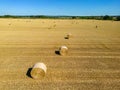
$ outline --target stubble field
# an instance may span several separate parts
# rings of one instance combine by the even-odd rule
[[[84,20],[71,20],[37,19],[0,19],[0,90],[120,90],[120,22],[110,21]],[[37,62],[41,62],[45,63],[48,69],[45,78],[41,80],[34,80],[27,74],[29,69]],[[55,53],[61,45],[66,45],[69,49],[69,53],[65,56],[61,56]],[[65,39],[65,37],[68,33],[72,33],[73,37],[69,39]],[[97,24],[97,29],[96,27]]]

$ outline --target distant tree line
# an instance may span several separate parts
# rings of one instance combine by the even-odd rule
[[[0,16],[0,18],[24,18],[28,19],[26,18],[35,19],[89,19],[102,20],[109,20],[120,21],[120,16],[111,16],[107,15],[103,16],[50,16],[40,15],[36,15],[24,16],[20,16],[6,15],[2,15],[4,16]]]
[[[89,19],[102,20],[109,20],[120,21],[120,16],[110,16],[106,15],[104,16],[73,16],[72,19]]]

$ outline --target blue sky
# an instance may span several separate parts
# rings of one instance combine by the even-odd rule
[[[120,0],[0,0],[0,15],[70,15],[81,16],[86,15],[84,16],[93,15],[120,15]]]

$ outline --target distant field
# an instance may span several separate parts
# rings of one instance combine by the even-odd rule
[[[85,20],[57,20],[47,19],[0,19],[0,90],[120,90],[120,22],[112,21]],[[28,76],[26,74],[29,68],[30,68],[37,62],[44,62],[47,66],[48,70],[46,76],[43,80],[34,80]],[[69,52],[67,56],[61,56],[56,54],[55,51],[58,50],[61,45],[65,45],[69,48]],[[74,36],[68,40],[64,38],[69,32]]]

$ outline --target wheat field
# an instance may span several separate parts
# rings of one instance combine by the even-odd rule
[[[45,19],[0,19],[0,90],[120,90],[120,22],[115,21],[81,20],[77,20]],[[45,77],[41,80],[35,80],[31,78],[28,72],[31,67],[37,62],[41,62],[45,63],[48,69]],[[59,47],[65,45],[69,48],[67,56],[62,56],[56,53],[59,49]],[[71,33],[73,37],[69,39],[65,39],[65,36],[69,33]]]

